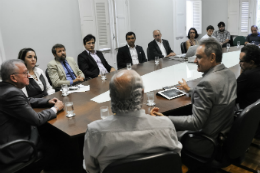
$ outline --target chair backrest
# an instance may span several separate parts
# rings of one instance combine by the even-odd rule
[[[241,113],[236,119],[234,122],[228,135],[227,141],[225,143],[225,149],[230,159],[236,159],[244,155],[246,151],[250,145],[252,141],[258,127],[260,119],[260,98],[259,100],[245,108]]]
[[[181,45],[180,44],[182,54],[186,53],[187,52],[186,47],[186,42],[182,42]]]
[[[244,36],[237,36],[234,40],[234,44],[233,42],[234,46],[237,46],[237,41],[240,41],[240,45],[244,45],[244,44],[246,40]]]
[[[234,46],[233,36],[231,34],[230,37],[230,41],[229,39],[230,46]]]
[[[47,78],[50,85],[52,86],[52,83],[49,76],[47,70],[48,72],[48,67],[45,71],[45,74]]]
[[[172,151],[162,153],[158,154],[150,154],[142,157],[134,158],[128,158],[122,159],[111,164],[107,166],[103,172],[104,173],[123,173],[121,172],[128,173],[142,173],[146,172],[153,173],[182,173],[182,165],[180,156]]]
[[[147,48],[147,58],[149,62],[151,59],[150,55],[151,57],[151,55],[149,51],[149,48]]]

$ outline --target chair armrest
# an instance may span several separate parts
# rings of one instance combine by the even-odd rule
[[[188,138],[199,137],[204,139],[208,141],[213,144],[214,149],[212,154],[210,158],[204,158],[201,156],[195,154],[189,151],[185,150],[186,154],[188,154],[188,155],[196,160],[202,160],[200,161],[205,162],[206,159],[208,161],[206,162],[211,162],[215,158],[217,150],[218,144],[218,142],[214,139],[210,137],[199,131],[185,131],[184,134],[183,132],[179,138],[181,143],[184,144]]]

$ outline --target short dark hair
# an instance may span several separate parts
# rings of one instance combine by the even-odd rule
[[[252,25],[251,28],[252,30],[253,27],[257,29],[258,31],[258,26],[254,25]]]
[[[61,44],[56,44],[52,47],[52,51],[53,55],[56,55],[56,48],[64,48],[66,50],[65,46]]]
[[[224,26],[225,28],[225,23],[221,21],[221,22],[218,23],[218,27]]]
[[[198,38],[199,36],[199,34],[198,34],[196,29],[194,28],[190,28],[188,32],[188,36],[187,36],[190,40],[190,31],[193,30],[195,31],[195,38]]]
[[[95,36],[91,35],[93,34],[89,34],[83,38],[83,43],[85,46],[86,42],[87,42],[93,39],[94,39],[94,43],[96,40]]]
[[[216,55],[216,62],[218,62],[218,63],[222,61],[222,46],[218,43],[220,42],[215,41],[217,40],[213,38],[207,38],[209,39],[205,39],[200,42],[200,45],[204,45],[205,47],[204,53],[205,53],[208,58],[212,53],[215,53]]]
[[[214,27],[211,25],[209,25],[206,30],[208,31],[210,29],[214,30]]]
[[[130,33],[129,31],[126,35],[126,39],[127,41],[127,36],[135,35],[134,36],[135,39],[136,37],[135,33],[130,31]]]
[[[35,51],[31,48],[24,48],[20,50],[18,55],[18,59],[23,60],[25,65],[27,66],[26,62],[25,64],[25,59],[27,52],[32,51],[35,53],[35,58],[37,63],[37,56]],[[34,66],[36,67],[39,65]]]
[[[254,45],[246,45],[248,46],[244,46],[241,50],[241,52],[244,52],[245,54],[244,58],[243,56],[243,61],[248,62],[252,61],[250,60],[254,61],[254,63],[258,66],[260,66],[260,48],[259,50],[258,46]]]

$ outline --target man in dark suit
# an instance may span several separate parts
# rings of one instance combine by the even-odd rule
[[[118,49],[117,59],[117,63],[118,69],[125,68],[127,63],[131,63],[132,65],[142,63],[147,61],[145,54],[142,47],[134,44],[136,39],[135,33],[131,32],[128,32],[126,35],[126,37],[127,45],[122,47]]]
[[[79,67],[82,71],[84,74],[86,78],[94,78],[98,76],[102,73],[108,73],[116,70],[108,64],[101,51],[95,51],[95,42],[96,40],[94,36],[90,34],[86,36],[85,36],[83,40],[84,47],[87,49],[78,55],[78,63]]]
[[[28,140],[34,142],[37,148],[45,150],[45,144],[42,138],[37,141],[38,134],[38,130],[35,126],[40,126],[52,119],[56,117],[57,111],[63,109],[63,103],[59,100],[55,98],[50,100],[42,98],[27,98],[21,89],[27,85],[29,86],[28,71],[23,61],[18,59],[10,60],[4,62],[1,66],[1,74],[2,82],[0,82],[0,146],[5,144],[19,139]],[[10,148],[4,152],[0,152],[0,164],[10,164],[16,162],[21,162],[25,161],[29,159],[32,153],[32,148],[28,145],[24,144],[15,145]],[[48,107],[52,105],[55,105],[51,108],[38,113],[34,111],[32,107]],[[45,157],[42,159],[44,160],[51,159]]]
[[[153,33],[154,40],[149,43],[148,46],[148,50],[150,54],[150,56],[148,58],[149,61],[155,59],[155,57],[163,58],[166,57],[174,56],[176,55],[171,48],[168,41],[163,39],[161,39],[162,35],[160,32],[160,30],[154,30]]]

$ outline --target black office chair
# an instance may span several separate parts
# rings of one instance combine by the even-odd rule
[[[147,58],[149,62],[151,59],[151,55],[149,51],[149,48],[147,48]]]
[[[196,138],[201,137],[207,140],[207,139],[215,146],[214,151],[211,158],[206,158],[202,157],[190,152],[190,151],[186,150],[185,145],[183,145],[182,154],[182,158],[184,157],[199,163],[207,167],[213,168],[217,169],[226,167],[232,164],[252,172],[258,172],[241,165],[240,164],[245,153],[252,141],[256,131],[259,124],[260,118],[259,114],[260,110],[260,98],[259,100],[247,107],[238,115],[233,124],[227,138],[223,143],[221,157],[216,158],[217,154],[220,155],[217,144],[215,140],[199,132],[191,132],[187,131],[186,133],[182,135],[180,141],[184,144],[187,139],[192,138]],[[188,164],[183,160],[184,164]]]
[[[103,172],[104,173],[156,173],[182,173],[182,165],[181,160],[179,154],[177,154],[172,151],[162,153],[158,154],[150,154],[142,157],[134,158],[127,158],[121,159],[107,166]]]
[[[181,45],[180,44],[182,54],[183,54],[187,53],[186,46],[186,42],[182,42]]]
[[[12,173],[23,170],[23,169],[32,164],[39,161],[43,157],[41,152],[38,152],[36,147],[35,145],[35,141],[37,141],[37,139],[34,139],[38,137],[36,133],[37,129],[36,130],[32,130],[31,134],[31,138],[30,140],[26,140],[20,139],[12,141],[0,146],[0,152],[3,153],[4,153],[5,150],[14,145],[23,143],[26,144],[30,145],[32,147],[33,151],[30,158],[29,157],[28,161],[15,163],[7,164],[0,164],[0,172],[7,173]]]

